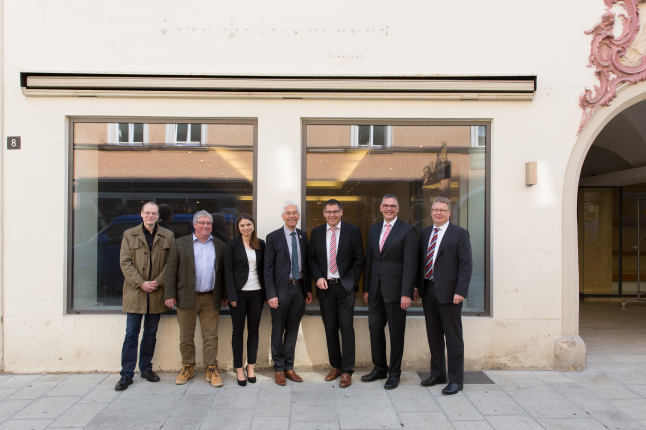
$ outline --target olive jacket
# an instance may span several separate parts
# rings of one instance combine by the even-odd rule
[[[195,268],[195,258],[193,244],[193,234],[190,234],[174,241],[164,274],[164,289],[165,299],[175,298],[177,301],[177,307],[183,309],[190,308],[193,304],[195,297],[195,287],[196,283]],[[215,260],[214,264],[215,274],[215,283],[213,292],[215,308],[220,309],[222,300],[227,298],[224,278],[224,266],[225,244],[220,240],[213,236],[213,242],[215,250]]]
[[[164,304],[163,280],[164,272],[174,238],[174,232],[157,225],[157,231],[153,243],[153,250],[149,250],[142,224],[124,231],[120,253],[120,266],[125,278],[123,289],[123,303],[122,308],[123,312],[142,314],[150,313],[156,314],[165,312],[169,310]],[[150,280],[155,281],[161,286],[149,295],[140,288],[143,283],[149,280],[149,270],[150,272]],[[152,252],[152,266],[150,267],[150,259],[148,255]]]

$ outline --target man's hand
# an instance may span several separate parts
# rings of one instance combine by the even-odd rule
[[[306,297],[305,300],[305,304],[307,305],[311,303],[312,301],[312,293],[310,292],[308,292]]]
[[[328,287],[326,279],[322,278],[321,278],[317,280],[316,284],[318,288],[324,290],[328,289]]]
[[[157,283],[153,281],[145,281],[145,282],[141,284],[140,288],[145,292],[148,293],[152,293],[157,287]]]
[[[407,310],[410,306],[411,298],[406,296],[402,296],[401,299],[401,307],[403,310]]]
[[[173,309],[174,309],[177,303],[176,299],[175,298],[165,299],[165,304],[168,308]]]
[[[278,307],[278,299],[276,296],[275,298],[267,300],[268,305],[272,308],[275,309],[279,308]]]
[[[237,301],[233,301],[229,303],[231,307],[237,307]]]
[[[227,299],[222,299],[221,304],[221,306],[224,307],[222,308],[227,307],[228,301]]]
[[[416,289],[418,288],[414,289],[414,293],[413,300],[414,302],[418,302],[420,298],[418,289]]]
[[[455,304],[459,304],[463,302],[464,298],[464,297],[457,294],[454,295],[453,303]]]
[[[363,295],[363,299],[365,303],[368,303],[369,292],[364,292]]]

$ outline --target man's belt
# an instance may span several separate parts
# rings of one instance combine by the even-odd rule
[[[329,285],[340,284],[341,282],[340,278],[333,278],[331,279],[327,279],[328,286]]]
[[[196,292],[195,294],[199,296],[210,294],[213,294],[213,290],[209,290],[211,291],[203,292]]]
[[[302,282],[302,278],[298,278],[300,279],[294,280],[292,279],[288,280],[288,284],[291,285],[300,285]]]

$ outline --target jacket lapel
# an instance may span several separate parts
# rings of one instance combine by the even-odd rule
[[[288,258],[289,259],[290,258],[289,251],[289,250],[286,237],[284,233],[284,227],[281,227],[279,230],[279,239],[283,245],[283,247]]]
[[[447,229],[443,237],[438,250],[436,258],[440,255],[440,254],[444,248],[444,246],[451,235],[454,229],[453,225],[450,222],[447,227]]]
[[[339,254],[343,248],[342,248],[344,244],[346,241],[348,234],[348,229],[346,228],[343,232],[339,231],[340,236],[337,241],[337,260],[339,255]]]
[[[385,250],[392,238],[396,233],[399,229],[402,222],[399,218],[397,220],[391,229],[385,242],[383,248],[381,252],[383,253],[384,249]],[[383,223],[382,225],[382,230],[383,228]]]
[[[188,255],[189,259],[190,262],[193,270],[195,270],[195,258],[193,246],[193,234],[189,235],[191,236],[187,236],[188,239],[185,242],[185,250]]]
[[[219,261],[218,254],[219,251],[214,238],[212,241],[214,248],[215,257],[214,266],[215,273],[217,274]]]

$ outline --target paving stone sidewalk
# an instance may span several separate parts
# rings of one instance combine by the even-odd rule
[[[175,374],[160,374],[162,382],[149,383],[136,375],[135,383],[122,393],[113,390],[120,375],[103,373],[73,374],[0,375],[0,429],[162,429],[166,430],[201,429],[323,430],[344,429],[510,429],[644,429],[646,423],[646,359],[615,363],[611,366],[593,361],[586,372],[485,371],[493,383],[467,385],[457,396],[442,396],[440,386],[426,388],[419,386],[420,376],[415,372],[403,372],[399,388],[391,391],[383,390],[383,381],[362,384],[358,377],[367,372],[355,372],[353,385],[341,390],[336,382],[324,382],[325,372],[299,372],[305,382],[298,384],[287,381],[287,387],[279,387],[273,383],[273,373],[259,371],[257,383],[238,388],[234,372],[224,375],[224,388],[212,388],[200,373],[184,387],[174,385]]]

